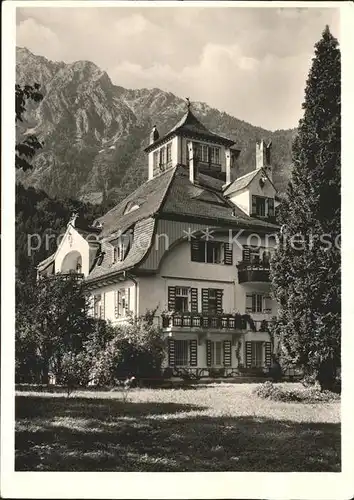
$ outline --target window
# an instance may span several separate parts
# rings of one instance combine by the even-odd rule
[[[211,147],[210,150],[210,163],[219,165],[220,163],[220,148],[216,147]]]
[[[266,215],[265,204],[265,198],[256,197],[256,214],[260,216],[264,216]]]
[[[172,159],[172,143],[168,143],[170,144],[167,144],[166,148],[167,160],[167,164],[171,163]]]
[[[130,288],[126,288],[128,289],[121,289],[115,290],[115,316],[116,318],[123,317],[127,315],[130,309]]]
[[[252,311],[255,312],[262,312],[263,308],[263,296],[259,294],[253,294],[252,297]]]
[[[263,342],[256,341],[252,341],[251,344],[251,351],[252,367],[262,367],[263,365]]]
[[[160,170],[163,170],[165,168],[166,160],[166,148],[164,147],[163,146],[160,150]]]
[[[105,315],[104,306],[104,295],[99,294],[94,296],[94,317],[104,319]]]
[[[274,212],[274,200],[273,198],[269,198],[257,196],[252,196],[252,215],[254,215],[262,217],[274,217],[275,213]]]
[[[175,310],[176,311],[180,312],[184,312],[189,311],[189,293],[190,291],[188,287],[176,287]]]
[[[202,313],[206,315],[213,316],[217,315],[222,314],[223,310],[223,289],[203,288],[202,291]]]
[[[204,145],[201,148],[201,161],[204,162],[208,163],[209,161],[209,150],[208,146]]]
[[[232,265],[232,246],[228,243],[219,242],[215,241],[206,241],[194,239],[191,243],[191,260],[194,262],[199,262],[219,264]]]
[[[175,365],[178,366],[187,366],[189,363],[189,341],[187,340],[175,340],[174,342],[175,354]]]
[[[209,263],[221,263],[221,255],[223,244],[218,242],[206,242],[206,262]]]
[[[261,265],[268,266],[270,262],[272,253],[271,250],[267,249],[264,247],[255,247],[244,245],[243,247],[242,260],[248,262]]]
[[[260,249],[255,247],[250,247],[250,261],[253,263],[259,263],[260,259]]]
[[[113,263],[116,263],[124,260],[130,248],[131,242],[133,235],[132,231],[128,231],[128,232],[120,236],[119,236],[118,240],[114,243],[113,250]]]
[[[263,313],[267,314],[272,312],[272,300],[270,296],[262,294],[253,293],[246,295],[246,312],[259,313]]]
[[[125,260],[124,259],[125,253],[125,246],[123,242],[119,242],[115,247],[114,245],[113,254],[113,263],[114,263]]]
[[[133,202],[128,202],[124,211],[124,215],[138,209],[139,207],[139,205]]]
[[[221,340],[216,342],[211,342],[211,366],[217,367],[222,366],[222,351],[223,353],[222,346],[223,348]]]
[[[158,172],[159,168],[159,152],[157,151],[156,150],[153,154],[153,171],[155,175]]]
[[[209,289],[208,307],[208,311],[210,315],[216,315],[218,311],[217,302],[217,290],[215,289]]]
[[[205,163],[210,163],[220,165],[220,147],[210,147],[207,145],[195,142],[193,144],[194,154],[198,161]],[[187,154],[187,160],[189,157],[188,152]]]

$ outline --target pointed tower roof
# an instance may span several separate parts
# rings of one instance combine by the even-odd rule
[[[147,147],[144,151],[149,152],[157,146],[176,135],[186,136],[193,138],[209,140],[217,144],[221,144],[229,147],[235,144],[235,141],[229,139],[214,133],[208,130],[196,117],[191,110],[189,105],[187,111],[172,129],[166,134]]]

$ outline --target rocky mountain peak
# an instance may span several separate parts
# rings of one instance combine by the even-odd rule
[[[105,197],[119,200],[147,178],[147,161],[143,151],[152,125],[156,123],[161,134],[172,128],[185,111],[185,100],[161,89],[127,89],[113,84],[107,73],[90,61],[77,61],[69,64],[50,61],[42,56],[35,55],[26,48],[17,47],[16,74],[17,82],[21,84],[39,83],[44,97],[40,104],[29,109],[26,125],[45,142],[44,147],[35,157],[33,172],[19,173],[19,179],[24,183],[44,190],[51,196],[66,196],[96,200]],[[197,102],[192,104],[195,113],[211,131],[233,138],[242,149],[239,168],[241,174],[253,169],[255,160],[255,141],[260,138],[268,138],[273,140],[274,175],[275,183],[281,192],[287,183],[291,161],[291,146],[295,131],[278,131],[274,133],[252,125],[210,107],[205,103]]]

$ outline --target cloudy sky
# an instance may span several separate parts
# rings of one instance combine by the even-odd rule
[[[296,127],[300,117],[306,79],[313,55],[315,45],[327,23],[333,34],[339,39],[339,11],[323,7],[307,9],[289,8],[261,8],[219,7],[215,2],[212,7],[197,8],[193,7],[100,7],[63,8],[55,7],[30,7],[17,9],[17,45],[26,47],[33,52],[54,60],[69,62],[83,59],[92,61],[107,72],[115,84],[128,88],[155,87],[170,91],[179,96],[206,102],[210,105],[246,121],[272,130]]]

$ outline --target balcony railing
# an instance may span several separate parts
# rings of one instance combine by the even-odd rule
[[[265,331],[267,330],[268,322],[264,320],[262,321],[255,321],[247,314],[231,314],[209,315],[199,313],[175,312],[168,315],[162,315],[162,328],[170,328],[174,327],[179,328],[193,328],[221,330],[240,330]]]
[[[253,262],[247,261],[242,261],[237,265],[238,271],[238,275],[239,283],[252,282],[269,282],[270,265],[269,262],[263,261],[258,261]]]

